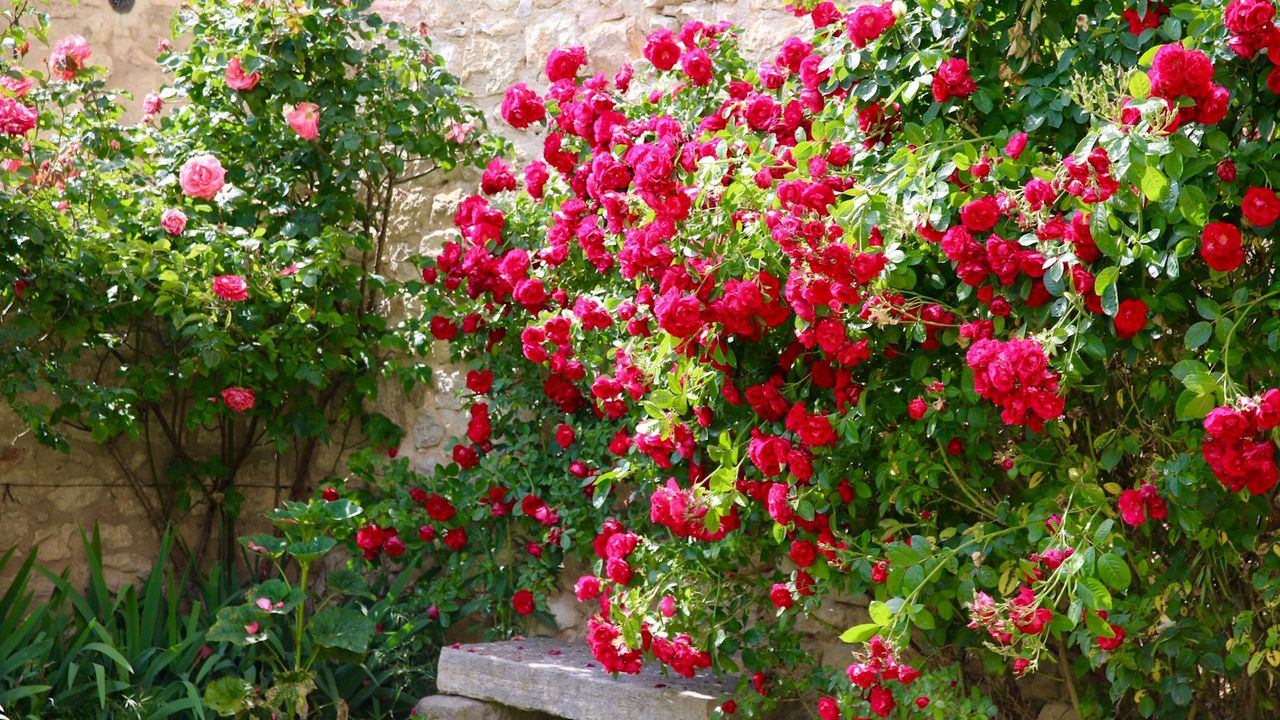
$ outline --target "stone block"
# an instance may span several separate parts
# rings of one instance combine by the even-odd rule
[[[615,679],[604,671],[582,643],[569,644],[546,638],[445,647],[440,656],[437,684],[441,692],[484,700],[519,709],[544,712],[568,720],[598,720],[604,716],[614,720],[706,720],[736,686],[736,677],[720,680],[708,674],[689,679],[664,675],[651,663],[639,675],[624,675]]]
[[[1080,720],[1078,714],[1072,706],[1064,703],[1051,703],[1044,706],[1039,713],[1037,720]]]
[[[449,695],[434,695],[422,699],[415,707],[413,716],[417,720],[544,720],[545,715],[512,709],[479,700]]]

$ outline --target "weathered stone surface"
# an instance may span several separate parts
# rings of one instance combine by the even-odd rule
[[[1042,708],[1038,716],[1037,720],[1080,720],[1078,714],[1072,706],[1064,703],[1050,703]]]
[[[414,717],[418,720],[547,720],[548,716],[542,714],[518,710],[474,699],[448,695],[435,695],[424,698],[415,706]]]
[[[736,681],[720,681],[711,676],[686,679],[677,676],[665,677],[650,664],[638,675],[625,675],[615,679],[605,672],[582,644],[568,644],[545,638],[446,647],[441,654],[437,682],[441,692],[482,699],[522,709],[541,711],[570,720],[599,720],[605,716],[613,720],[706,720],[723,699],[728,697]]]

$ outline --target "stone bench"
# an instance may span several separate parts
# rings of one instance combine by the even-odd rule
[[[443,648],[436,679],[441,695],[425,698],[414,713],[419,720],[540,720],[547,717],[582,720],[707,720],[736,687],[737,678],[719,680],[709,673],[692,679],[662,675],[657,663],[648,663],[640,674],[614,677],[604,671],[583,643],[570,644],[547,638],[461,645]]]

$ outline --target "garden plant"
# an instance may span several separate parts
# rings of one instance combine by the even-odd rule
[[[176,76],[173,107],[127,127],[75,43],[55,46],[49,81],[6,80],[0,103],[2,209],[20,230],[4,237],[3,334],[6,396],[51,443],[58,423],[98,430],[100,441],[165,424],[138,411],[176,395],[185,428],[220,432],[223,451],[209,466],[176,458],[169,476],[225,479],[240,442],[260,431],[289,449],[334,441],[333,426],[362,417],[367,447],[349,457],[347,478],[275,513],[284,537],[245,541],[281,566],[209,631],[226,644],[294,651],[218,682],[241,693],[219,712],[300,711],[310,691],[309,657],[359,663],[369,623],[322,618],[346,583],[308,586],[311,551],[291,544],[346,539],[352,574],[405,581],[400,604],[439,629],[461,622],[501,637],[554,625],[549,602],[568,585],[590,615],[585,640],[604,671],[738,672],[742,682],[717,713],[752,718],[781,705],[803,717],[1035,717],[1020,678],[1052,677],[1081,718],[1271,718],[1280,712],[1280,508],[1276,507],[1280,282],[1273,271],[1280,210],[1280,33],[1272,0],[1187,3],[1027,0],[796,4],[813,29],[761,60],[744,58],[731,25],[707,21],[651,32],[636,62],[594,75],[583,47],[552,50],[541,82],[509,88],[499,115],[542,149],[522,167],[482,129],[420,37],[400,29],[379,56],[381,24],[362,1],[229,6],[201,0],[178,21],[194,35],[189,49],[161,54]],[[456,208],[457,237],[417,263],[422,277],[396,282],[382,272],[395,180],[415,177],[402,153],[445,167],[474,157],[484,169],[479,188]],[[370,405],[381,377],[422,382],[432,340],[464,374],[467,424],[447,463],[425,474],[391,451],[402,433]],[[819,609],[866,599],[861,622],[830,626]],[[831,666],[812,651],[825,636],[848,642],[848,660]],[[181,202],[190,224],[171,234],[163,216]],[[25,37],[15,24],[4,41],[15,53]],[[300,474],[298,496],[319,478]]]

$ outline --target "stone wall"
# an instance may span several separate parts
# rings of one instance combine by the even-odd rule
[[[690,19],[729,20],[743,28],[743,45],[755,54],[773,50],[791,30],[803,30],[803,23],[785,13],[779,0],[472,0],[378,0],[376,6],[384,16],[415,24],[425,22],[449,68],[461,78],[497,129],[505,128],[495,111],[507,86],[518,81],[545,87],[542,65],[552,47],[585,44],[594,70],[612,72],[620,63],[639,56],[645,35],[657,26],[675,28]],[[127,581],[150,568],[157,539],[121,466],[145,477],[145,457],[137,447],[121,446],[117,456],[90,441],[73,438],[70,455],[41,448],[12,415],[0,407],[0,546],[37,547],[43,560],[56,570],[68,565],[77,577],[82,576],[79,528],[101,527],[109,581]],[[132,111],[137,113],[142,97],[165,80],[153,58],[158,42],[168,35],[169,19],[182,0],[135,0],[127,11],[118,12],[105,0],[54,0],[46,6],[52,20],[51,41],[72,33],[84,35],[93,49],[92,61],[110,69],[110,84],[133,93]],[[476,178],[457,174],[399,192],[391,272],[408,275],[418,271],[404,260],[437,248],[449,234],[456,204],[476,185]],[[441,364],[435,389],[411,398],[393,398],[383,410],[409,430],[400,452],[425,471],[446,458],[445,440],[466,428],[458,395],[459,374]],[[269,508],[276,500],[271,458],[260,458],[245,471],[247,517]],[[48,48],[33,48],[31,62],[44,64]],[[513,137],[522,148],[531,146],[528,136]],[[202,515],[198,505],[190,517]]]

